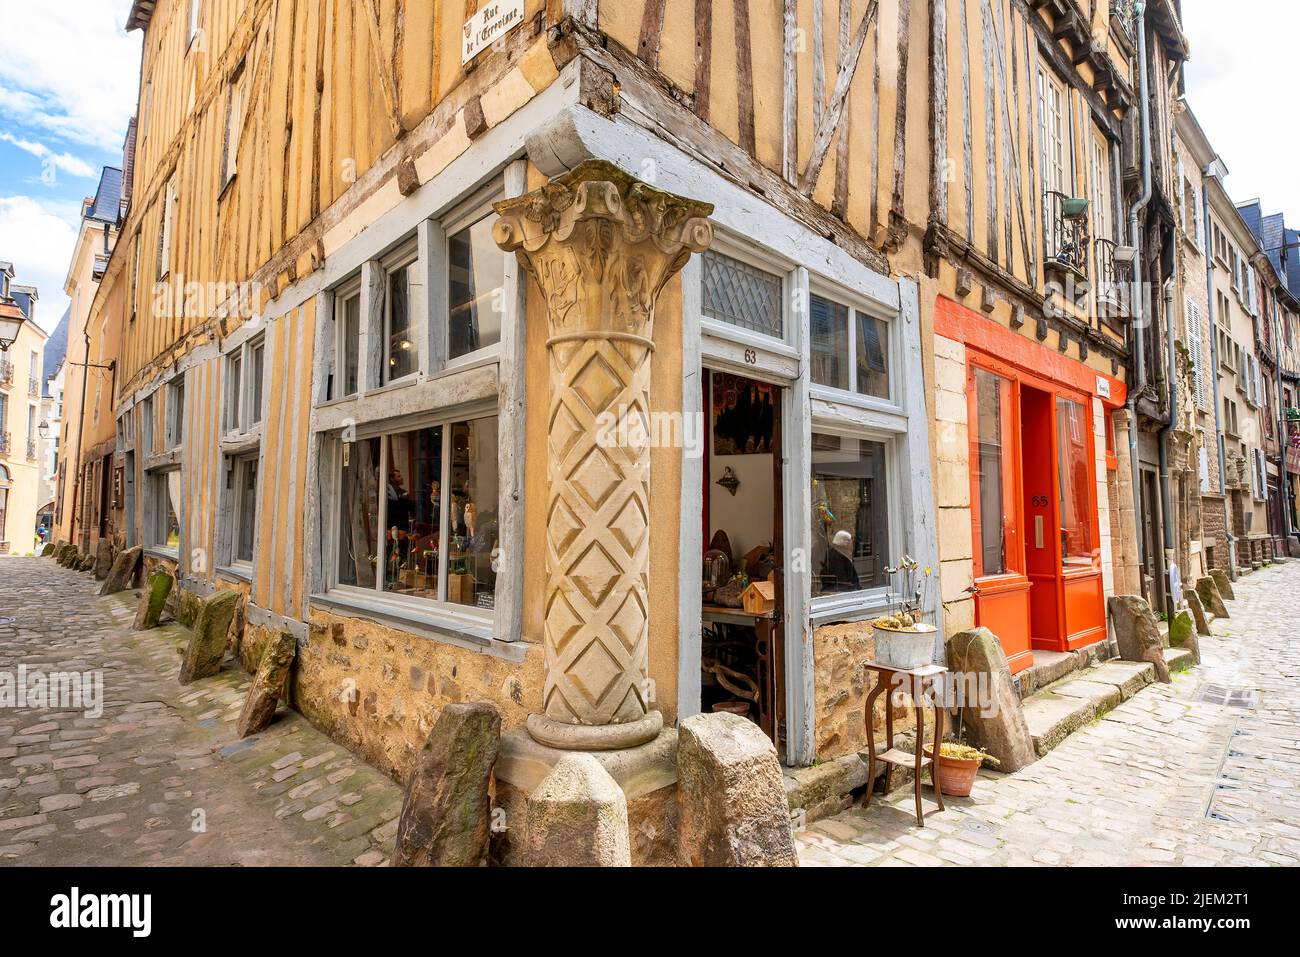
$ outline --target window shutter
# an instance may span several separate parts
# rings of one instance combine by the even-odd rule
[[[1195,404],[1199,407],[1203,407],[1205,402],[1205,367],[1203,341],[1202,341],[1199,308],[1190,298],[1186,302],[1186,318],[1188,343],[1193,372],[1192,384]]]
[[[1195,229],[1195,239],[1197,248],[1203,253],[1205,252],[1205,227],[1200,190],[1193,184],[1192,192],[1194,207]]]

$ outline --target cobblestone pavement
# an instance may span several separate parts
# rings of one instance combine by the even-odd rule
[[[145,632],[133,632],[134,593],[99,599],[92,575],[61,568],[50,559],[0,557],[0,681],[16,682],[19,666],[33,673],[103,671],[103,715],[94,718],[79,710],[0,707],[0,865],[179,865],[375,865],[388,861],[402,793],[389,779],[310,726],[299,714],[284,709],[266,732],[238,742],[234,728],[249,682],[245,672],[228,664],[221,674],[184,687],[178,684],[179,653],[188,634],[175,624]]]
[[[1300,644],[1295,624],[1300,603],[1300,561],[1259,570],[1235,583],[1237,600],[1227,602],[1231,618],[1212,623],[1213,637],[1201,639],[1202,666],[1174,677],[1173,685],[1153,685],[1073,735],[1044,758],[1012,776],[983,771],[970,798],[945,798],[948,810],[939,814],[926,792],[926,827],[916,828],[910,785],[864,811],[858,807],[814,824],[796,836],[804,866],[871,865],[1295,865],[1300,859]],[[1224,702],[1225,692],[1254,692]]]

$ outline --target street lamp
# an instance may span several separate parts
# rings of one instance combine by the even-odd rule
[[[8,298],[0,299],[0,351],[7,352],[10,346],[16,341],[22,324],[26,321],[26,317],[16,302]]]
[[[50,427],[47,420],[43,420],[39,423],[38,432],[42,439],[48,439]]]

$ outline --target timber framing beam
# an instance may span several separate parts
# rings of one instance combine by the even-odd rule
[[[1118,141],[1121,136],[1119,121],[1114,114],[1112,106],[1083,78],[1071,56],[1062,49],[1059,39],[1048,24],[1036,10],[1048,0],[1012,0],[1031,27],[1038,42],[1039,53],[1064,80],[1080,91],[1095,121],[1113,139]]]
[[[1067,315],[1048,315],[1046,297],[1018,279],[1010,275],[959,234],[944,224],[931,220],[924,241],[928,274],[937,275],[938,259],[945,259],[956,268],[969,268],[988,283],[1001,289],[1012,303],[1039,317],[1039,321],[1057,329],[1063,335],[1087,349],[1091,349],[1110,358],[1113,365],[1127,363],[1128,349],[1098,329]]]
[[[588,68],[614,80],[621,92],[612,118],[637,125],[723,175],[729,180],[759,196],[785,214],[828,239],[869,268],[888,277],[890,270],[886,257],[847,224],[817,204],[797,186],[761,164],[744,147],[738,145],[696,115],[692,96],[670,85],[663,75],[649,69],[640,58],[614,43],[606,44],[598,33],[568,19],[551,30],[562,30]],[[829,105],[822,119],[832,111]]]

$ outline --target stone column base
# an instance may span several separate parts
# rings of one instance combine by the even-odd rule
[[[647,744],[614,750],[582,752],[598,760],[624,793],[627,803],[631,859],[633,866],[667,866],[676,865],[677,821],[677,730],[664,728]],[[527,730],[517,729],[503,735],[494,771],[495,783],[494,808],[504,811],[505,832],[493,834],[493,863],[511,866],[523,865],[528,798],[564,755],[578,750],[551,747],[534,740]]]

